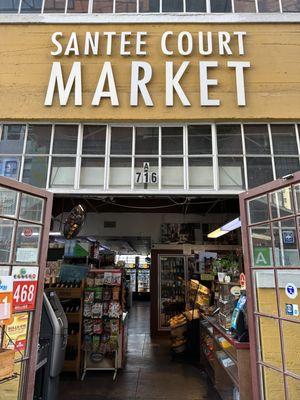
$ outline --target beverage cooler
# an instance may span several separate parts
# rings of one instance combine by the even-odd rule
[[[137,271],[138,275],[137,279],[138,287],[138,293],[150,293],[150,269],[140,269],[140,267]]]
[[[176,255],[158,255],[158,267],[157,271],[158,275],[158,316],[157,327],[158,331],[169,331],[169,320],[175,315],[186,310],[187,302],[187,289],[188,281],[192,276],[194,272],[194,256]]]

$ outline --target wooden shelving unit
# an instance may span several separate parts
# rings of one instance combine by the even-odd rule
[[[59,298],[62,302],[68,299],[79,299],[80,303],[79,311],[73,312],[67,312],[66,315],[69,324],[78,324],[78,332],[75,334],[68,334],[67,350],[68,352],[68,348],[73,347],[76,351],[76,358],[72,360],[65,359],[63,370],[69,372],[75,372],[77,379],[80,379],[81,374],[82,342],[82,327],[83,305],[83,294],[84,286],[82,280],[80,288],[57,287],[51,284],[48,290],[52,290],[56,292]]]
[[[239,390],[240,400],[252,400],[251,374],[250,363],[249,343],[240,343],[233,339],[232,336],[219,326],[215,318],[202,316],[200,320],[200,346],[201,350],[200,355],[200,363],[204,366],[209,377],[223,400],[232,400],[234,386]],[[226,367],[221,359],[220,355],[224,355],[232,361],[232,365]],[[227,346],[222,345],[223,342]]]

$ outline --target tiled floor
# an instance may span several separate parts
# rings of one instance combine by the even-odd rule
[[[151,339],[149,334],[150,330],[149,323],[149,304],[144,302],[137,302],[130,313],[127,362],[126,368],[118,373],[117,381],[112,382],[112,372],[88,372],[83,382],[76,381],[72,375],[64,375],[60,385],[60,400],[219,400],[218,396],[208,383],[205,374],[193,366],[172,361],[168,339]]]

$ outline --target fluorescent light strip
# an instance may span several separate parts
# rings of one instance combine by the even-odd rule
[[[229,232],[241,227],[241,222],[239,217],[238,217],[212,232],[207,235],[208,238],[217,238],[222,236],[228,233]]]

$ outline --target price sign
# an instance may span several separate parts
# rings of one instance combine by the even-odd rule
[[[9,324],[12,320],[12,314],[13,292],[13,280],[12,276],[0,276],[0,325],[7,324]]]
[[[13,307],[14,311],[29,311],[34,310],[37,290],[38,271],[38,267],[13,267]]]
[[[135,178],[135,182],[138,184],[156,184],[158,183],[158,179],[157,172],[151,172],[150,169],[150,164],[147,162],[146,161],[143,165],[143,170],[141,171],[136,172]]]

